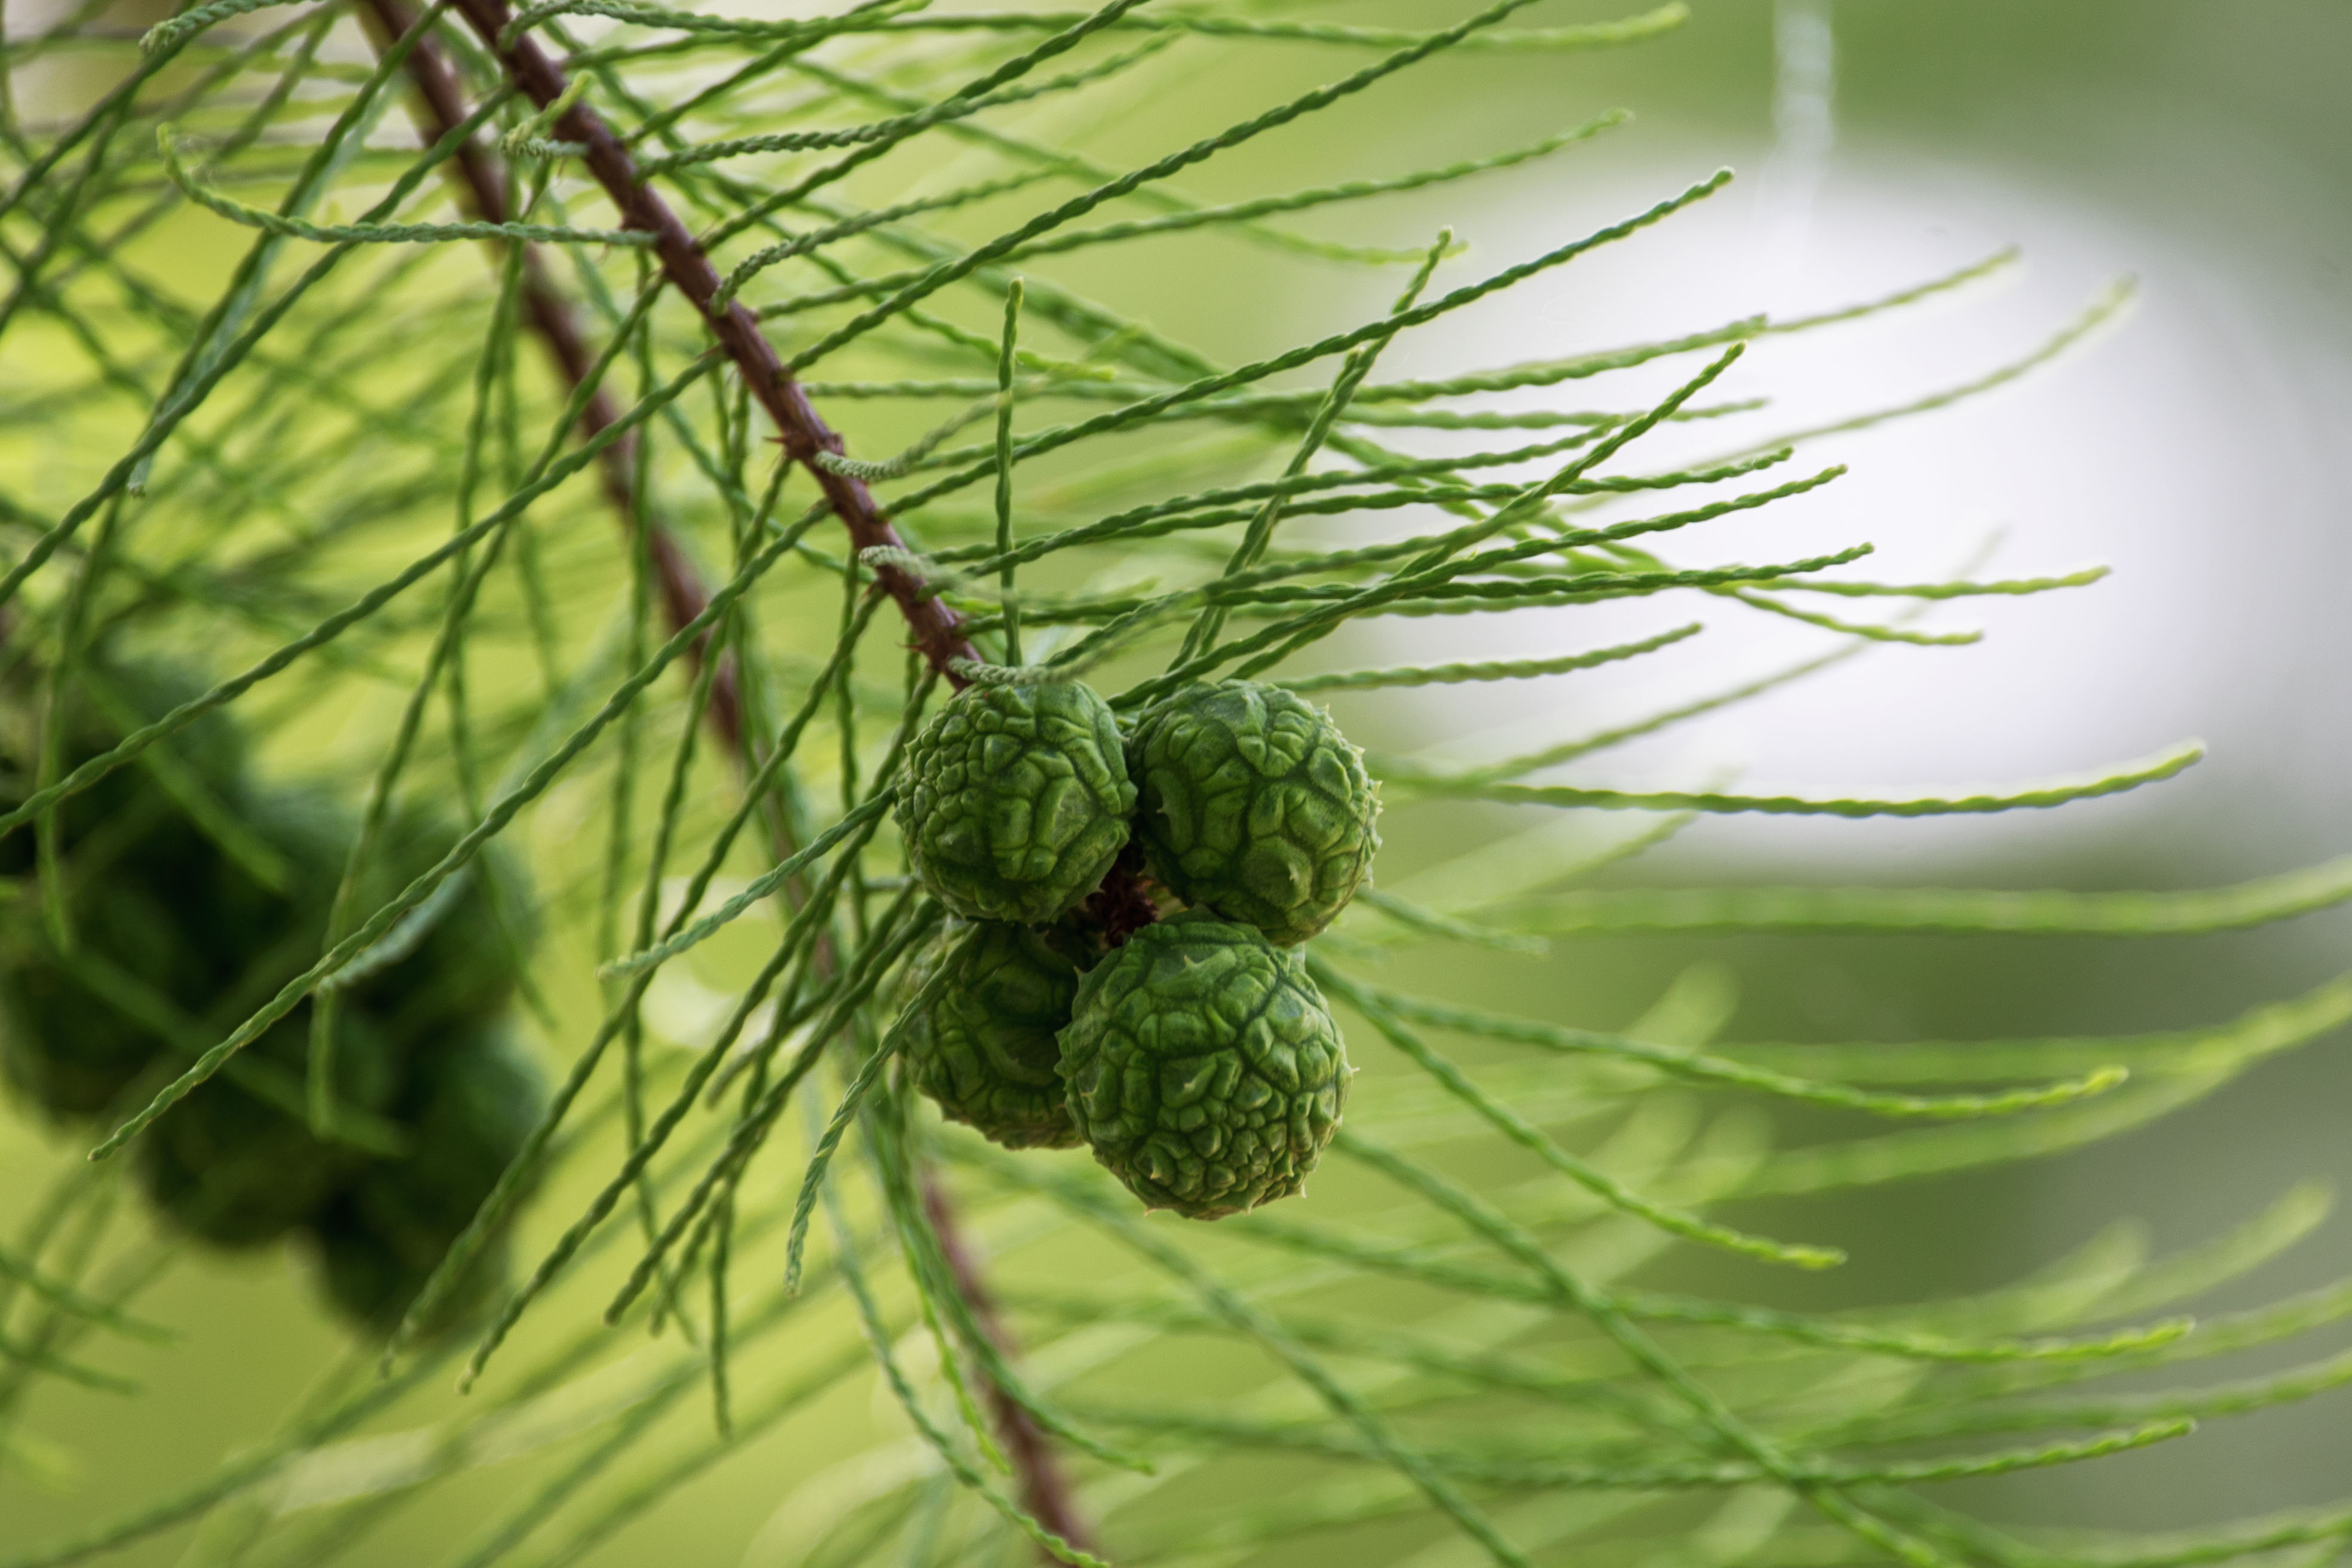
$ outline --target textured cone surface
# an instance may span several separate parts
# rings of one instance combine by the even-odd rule
[[[149,766],[134,760],[57,805],[62,847],[69,847],[95,836],[100,842],[139,833],[178,811]],[[44,703],[34,671],[22,667],[0,687],[0,790],[13,802],[33,792],[41,744]],[[215,709],[195,720],[153,748],[178,763],[215,794],[233,795],[245,763],[241,731],[226,712]],[[206,684],[177,670],[148,662],[118,661],[100,653],[91,658],[90,669],[143,725],[203,694]],[[68,700],[59,777],[115,747],[128,731],[78,693]],[[35,835],[29,824],[0,837],[0,875],[17,876],[35,868]],[[118,842],[105,852],[117,858],[130,847]]]
[[[332,1075],[337,1105],[412,1141],[404,1158],[312,1133],[305,1104],[313,1005],[307,1001],[160,1117],[137,1143],[131,1160],[142,1191],[172,1227],[219,1247],[257,1247],[304,1226],[325,1254],[330,1291],[356,1317],[404,1308],[532,1124],[544,1091],[506,1047],[482,1043],[515,986],[530,908],[527,891],[502,853],[481,859],[396,927],[342,992]],[[318,955],[356,828],[351,814],[317,792],[257,790],[245,779],[241,732],[217,713],[173,736],[163,750],[200,791],[283,865],[283,886],[266,881],[204,827],[166,775],[134,763],[62,805],[60,842],[72,946],[60,950],[44,917],[32,832],[0,837],[0,876],[19,879],[20,893],[0,914],[0,1072],[38,1105],[64,1118],[125,1114]],[[354,919],[365,918],[446,854],[459,832],[438,814],[412,805],[392,814],[355,894]],[[142,720],[157,717],[200,691],[198,683],[145,667],[94,662],[89,687]],[[20,685],[0,687],[0,767],[23,794],[38,754],[37,706]],[[87,761],[120,741],[122,715],[86,693],[68,708],[66,765]]]
[[[509,856],[495,842],[388,931],[368,958],[366,974],[348,980],[342,994],[347,1004],[366,1011],[403,1045],[440,1039],[457,1020],[488,1018],[505,1008],[517,983],[521,958],[533,936],[530,891]],[[342,876],[357,824],[339,805],[317,793],[288,791],[267,799],[266,833],[297,866],[297,893],[304,919],[323,933],[329,904]],[[352,924],[366,919],[435,865],[462,836],[454,822],[413,805],[396,812],[384,823],[350,907]]]
[[[314,1135],[301,1111],[310,1025],[307,1005],[281,1020],[236,1058],[229,1068],[200,1084],[160,1119],[137,1143],[136,1170],[148,1198],[176,1228],[219,1247],[245,1248],[274,1241],[310,1217],[366,1166],[369,1156],[347,1144]],[[363,1016],[346,1016],[340,1025],[334,1078],[338,1105],[379,1113],[390,1107],[404,1070],[399,1056]],[[266,1099],[252,1085],[265,1072],[279,1089],[277,1100]]]
[[[398,1110],[412,1131],[414,1150],[405,1160],[372,1162],[311,1225],[327,1295],[348,1318],[376,1333],[394,1328],[528,1138],[547,1104],[546,1081],[512,1037],[496,1027],[457,1033],[427,1047]],[[504,1273],[502,1240],[481,1255],[436,1331],[466,1318],[495,1291]]]
[[[175,1009],[199,1011],[244,965],[246,946],[236,936],[259,886],[194,826],[150,770],[133,763],[58,805],[59,851],[68,874],[67,910],[79,946],[71,960],[55,950],[45,921],[30,825],[0,837],[0,877],[17,879],[20,895],[0,921],[0,1076],[50,1114],[72,1118],[98,1115],[173,1047],[132,1007],[121,977]],[[225,716],[214,712],[175,734],[164,746],[206,790],[231,804],[241,796],[242,740]],[[32,791],[39,752],[39,702],[27,671],[0,689],[0,792],[17,799]],[[201,693],[202,685],[156,668],[97,659],[92,669],[145,721]],[[78,700],[68,709],[62,773],[114,747],[125,731]]]
[[[1345,907],[1367,875],[1377,847],[1377,793],[1360,755],[1326,713],[1283,689],[1236,681],[1183,687],[1144,711],[1129,743],[1129,770],[1140,793],[1137,831],[1153,877],[1184,901],[1252,925],[1278,945],[1294,945],[1319,932]]]
[[[69,906],[82,944],[78,961],[68,964],[51,946],[34,889],[12,910],[0,940],[0,1069],[16,1089],[56,1117],[91,1117],[104,1111],[170,1049],[170,1042],[110,996],[110,972],[129,973],[174,1002],[204,994],[210,985],[209,971],[181,939],[176,912],[141,879],[107,878],[79,891]]]
[[[242,776],[243,739],[224,715],[208,714],[165,745],[207,793],[286,864],[287,886],[268,887],[203,830],[151,772],[134,763],[63,804],[60,841],[75,950],[59,952],[44,920],[30,827],[0,837],[0,876],[26,879],[0,924],[0,1075],[53,1115],[85,1118],[104,1112],[145,1072],[184,1065],[188,1047],[160,1022],[175,1014],[187,1034],[219,1036],[317,954],[355,827],[349,815],[314,792],[254,790]],[[462,1018],[486,1017],[504,1007],[515,983],[524,930],[509,934],[497,918],[527,919],[530,900],[508,858],[495,847],[434,899],[405,936],[403,952],[344,991],[348,1014],[362,1014],[403,1051]],[[392,898],[455,844],[458,830],[433,813],[409,807],[389,820],[353,906],[362,917]],[[101,666],[98,673],[143,717],[157,717],[202,690],[200,685],[139,666]],[[0,766],[25,786],[38,748],[26,693],[0,692]],[[121,731],[79,701],[68,716],[67,765],[75,765],[116,744]]]
[[[950,910],[968,919],[1037,923],[1052,920],[1082,900],[1098,883],[1127,839],[1135,800],[1114,715],[1097,695],[1079,683],[1011,687],[973,686],[956,695],[916,737],[908,753],[908,784],[898,799],[897,817],[913,869]]]
[[[910,1017],[903,1047],[918,1086],[951,1120],[966,1123],[1005,1148],[1071,1147],[1082,1142],[1066,1110],[1057,1034],[1069,1021],[1080,978],[1076,963],[1045,937],[1025,926],[982,921],[952,936],[937,963],[948,976],[946,986],[921,1013]]]
[[[1141,930],[1085,976],[1060,1047],[1071,1118],[1101,1163],[1150,1206],[1172,1208],[1193,1218],[1217,1219],[1297,1192],[1339,1124],[1349,1074],[1340,1036],[1297,952],[1271,946],[1255,929],[1192,911]]]

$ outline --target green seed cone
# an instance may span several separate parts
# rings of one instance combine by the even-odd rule
[[[936,1102],[948,1119],[968,1124],[1007,1149],[1071,1147],[1082,1141],[1066,1109],[1056,1034],[1068,1024],[1081,973],[1067,943],[1057,943],[1026,926],[982,921],[952,934],[917,988],[944,970],[948,986],[909,1021],[902,1047],[919,1089]]]
[[[968,919],[1037,923],[1051,921],[1081,901],[1097,886],[1127,840],[1135,800],[1115,719],[1102,699],[1082,684],[1071,683],[1007,687],[973,686],[954,696],[912,741],[895,814],[915,872],[951,911]]]
[[[223,799],[289,868],[286,888],[266,887],[157,792],[132,801],[152,820],[128,826],[128,818],[64,846],[73,948],[60,952],[49,932],[35,884],[0,917],[0,1074],[52,1114],[77,1119],[104,1113],[145,1072],[177,1071],[316,956],[350,843],[351,820],[316,795],[226,794]],[[494,914],[490,889],[499,888],[510,910],[528,909],[519,880],[503,857],[492,857],[433,904],[399,954],[343,991],[342,1016],[399,1058],[458,1020],[495,1016],[516,983],[519,953]],[[456,841],[457,829],[421,812],[394,817],[377,866],[362,879],[358,908],[364,911],[390,898]],[[299,1081],[307,1072],[307,1047],[268,1050]],[[307,1039],[308,1005],[264,1037],[275,1043],[297,1018]]]
[[[1297,952],[1276,948],[1249,927],[1192,910],[1140,930],[1081,979],[1070,1026],[1060,1034],[1061,1066],[1071,1119],[1099,1161],[1150,1207],[1171,1208],[1195,1219],[1221,1218],[1298,1192],[1339,1124],[1350,1073],[1339,1030]]]
[[[333,1308],[353,1326],[374,1339],[389,1337],[430,1277],[431,1264],[420,1265],[393,1241],[374,1231],[344,1198],[320,1218],[310,1232],[317,1262],[319,1285]],[[484,1252],[446,1312],[425,1329],[429,1337],[458,1325],[486,1307],[504,1279],[509,1266],[504,1240]]]
[[[77,1119],[101,1114],[171,1050],[169,1040],[119,1004],[127,998],[113,982],[126,973],[175,1004],[205,995],[215,984],[209,964],[184,941],[177,914],[144,879],[102,878],[78,889],[68,907],[82,939],[71,962],[59,955],[49,940],[35,889],[29,888],[0,922],[0,1072],[20,1094],[55,1117]]]
[[[350,1006],[368,1012],[403,1046],[439,1038],[457,1020],[490,1017],[506,1006],[517,984],[521,960],[533,936],[530,896],[523,878],[508,855],[494,843],[393,928],[366,959],[363,974],[349,977],[341,996]],[[297,865],[301,917],[322,934],[328,909],[342,876],[357,824],[338,804],[314,792],[288,792],[267,799],[268,834]],[[349,910],[354,921],[373,913],[436,864],[462,836],[455,824],[423,807],[396,810],[386,821]]]
[[[48,924],[29,829],[0,837],[0,874],[19,878],[19,896],[0,909],[0,1076],[54,1116],[125,1115],[318,956],[356,826],[351,815],[314,791],[256,791],[244,780],[239,731],[214,714],[165,742],[178,777],[133,763],[60,806],[68,944],[59,945]],[[314,1003],[305,1002],[156,1121],[132,1152],[139,1182],[169,1225],[215,1245],[260,1246],[333,1209],[365,1209],[372,1218],[340,1226],[339,1257],[437,1261],[446,1236],[428,1248],[385,1220],[384,1184],[475,1180],[383,1152],[424,1119],[451,1117],[439,1085],[451,1037],[476,1036],[502,1011],[516,982],[530,904],[514,869],[495,853],[477,861],[382,941],[341,993],[333,1080],[347,1134],[375,1133],[367,1145],[311,1133],[306,1100]],[[391,816],[352,908],[362,919],[438,860],[457,839],[457,828],[428,810],[410,807]],[[97,663],[92,675],[143,721],[195,695],[196,686],[142,668]],[[0,691],[0,763],[24,783],[37,752],[37,704],[14,689]],[[68,766],[112,747],[123,713],[90,697],[68,710]],[[204,805],[281,864],[282,886],[261,877],[253,853],[235,854],[189,804],[192,779]],[[516,1100],[501,1114],[535,1116],[538,1090],[478,1067],[472,1075]]]
[[[1279,688],[1236,681],[1185,686],[1144,710],[1128,744],[1129,767],[1140,795],[1136,831],[1154,879],[1184,901],[1253,926],[1279,946],[1294,945],[1319,932],[1343,910],[1367,876],[1379,844],[1377,788],[1364,770],[1360,755],[1322,710]]]
[[[243,736],[227,714],[216,709],[195,720],[142,755],[57,805],[62,850],[89,846],[89,853],[117,862],[142,847],[143,837],[183,816],[154,772],[156,758],[175,764],[216,795],[236,796],[245,762]],[[34,671],[23,668],[0,685],[0,796],[13,802],[31,794],[36,784],[44,728],[44,697]],[[174,669],[95,654],[89,659],[89,684],[102,683],[142,727],[203,693],[205,684]],[[115,747],[129,731],[86,695],[77,690],[68,700],[59,778]],[[29,826],[0,837],[0,876],[16,878],[35,868],[35,836]]]
[[[293,1230],[334,1198],[367,1165],[370,1156],[348,1142],[321,1140],[308,1127],[303,1097],[311,1023],[306,1006],[288,1016],[214,1077],[194,1088],[139,1139],[133,1157],[140,1182],[151,1202],[175,1228],[215,1246],[235,1248],[265,1245]],[[379,1114],[390,1106],[404,1071],[400,1056],[362,1015],[344,1018],[340,1026],[334,1079],[339,1107]]]
[[[48,931],[31,825],[0,837],[0,876],[17,880],[18,895],[0,916],[0,1077],[51,1115],[77,1119],[100,1113],[172,1047],[141,1015],[125,982],[178,1009],[200,1009],[241,963],[233,935],[246,914],[235,894],[258,886],[197,827],[149,767],[136,763],[118,769],[57,807],[68,923],[78,939],[71,957],[59,954]],[[206,792],[231,805],[241,800],[242,740],[225,716],[215,712],[174,735],[161,749]],[[0,689],[0,793],[19,799],[33,789],[39,753],[41,704],[28,677]],[[92,658],[91,674],[117,692],[143,723],[200,693],[201,686],[157,668]],[[79,699],[68,708],[60,774],[114,747],[125,731]],[[192,904],[205,911],[193,922],[182,911]]]
[[[404,1160],[372,1162],[310,1224],[326,1294],[344,1315],[373,1333],[390,1332],[522,1146],[545,1109],[548,1093],[543,1076],[509,1034],[493,1026],[441,1041],[422,1058],[397,1113],[412,1132],[414,1150]],[[503,1242],[483,1252],[436,1330],[464,1320],[497,1290],[504,1276]]]

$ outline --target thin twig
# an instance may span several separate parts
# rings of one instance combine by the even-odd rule
[[[749,308],[739,301],[713,305],[722,279],[670,205],[644,182],[634,159],[611,126],[586,102],[573,102],[554,119],[552,138],[582,146],[581,160],[614,204],[623,227],[651,233],[666,276],[694,306],[772,421],[787,458],[805,468],[850,533],[855,551],[905,548],[862,479],[816,465],[818,453],[842,454],[845,446],[787,373]],[[912,645],[956,689],[964,683],[950,668],[955,659],[975,658],[958,613],[932,595],[921,578],[902,564],[877,565],[878,585],[896,601],[911,634]],[[557,65],[527,36],[499,42],[512,15],[503,0],[457,0],[457,6],[514,84],[537,107],[544,110],[563,97],[568,84]],[[397,0],[366,0],[372,5],[396,5]]]
[[[857,549],[904,548],[862,480],[816,465],[818,452],[840,454],[845,447],[782,367],[749,310],[739,302],[713,311],[718,276],[667,205],[640,183],[629,154],[600,116],[574,101],[553,122],[556,136],[584,145],[584,159],[620,210],[625,226],[652,232],[667,276],[696,305],[774,424],[786,454],[813,475]],[[1020,1480],[1023,1504],[1045,1527],[1082,1550],[1093,1550],[1094,1538],[1048,1440],[1029,1412],[982,1373],[992,1415]],[[607,498],[627,528],[645,535],[669,624],[674,629],[693,620],[708,602],[708,592],[675,537],[635,506],[634,434],[604,450],[602,472]],[[882,564],[876,574],[901,610],[915,647],[954,686],[966,684],[951,665],[976,657],[955,611],[930,595],[919,576],[901,565]],[[558,291],[536,247],[521,243],[521,296],[530,321],[569,386],[577,389],[594,362],[567,300]],[[920,1174],[924,1207],[960,1293],[999,1351],[1009,1358],[1014,1348],[937,1174],[927,1167]],[[543,109],[565,93],[562,74],[530,38],[498,47],[508,16],[502,0],[459,0],[459,7],[521,89]],[[467,112],[461,89],[439,49],[427,37],[407,60],[433,137],[462,122]],[[503,175],[488,151],[470,142],[456,156],[477,216],[487,222],[508,222]],[[733,669],[723,663],[712,684],[709,720],[739,763],[745,760],[747,742],[740,689]],[[404,36],[414,21],[400,0],[361,0],[382,43]],[[618,416],[609,395],[599,386],[580,415],[583,439],[609,426]]]
[[[1087,1521],[1076,1510],[1069,1485],[1049,1440],[1029,1411],[1008,1395],[982,1367],[971,1371],[982,1381],[1000,1442],[1021,1483],[1023,1505],[1045,1528],[1083,1551],[1093,1552],[1097,1545]],[[927,1165],[919,1172],[924,1212],[948,1264],[957,1292],[1000,1353],[1010,1359],[1016,1350],[985,1282],[981,1264],[964,1241],[952,1205],[934,1169]]]
[[[603,450],[599,470],[607,500],[630,531],[644,531],[667,622],[674,631],[701,614],[709,593],[677,538],[658,522],[639,516],[633,475],[637,437],[634,430]],[[554,286],[538,246],[522,243],[520,297],[532,327],[551,354],[568,389],[575,389],[586,379],[594,360],[566,297]],[[426,38],[410,55],[406,66],[422,101],[425,139],[434,142],[465,121],[470,111],[460,87],[439,49]],[[503,173],[491,154],[479,142],[468,142],[455,155],[476,216],[486,222],[509,222]],[[745,737],[741,693],[730,660],[721,666],[712,684],[710,720],[730,749],[740,753]],[[380,47],[405,34],[414,20],[401,0],[361,0]],[[592,438],[617,420],[618,413],[608,389],[599,384],[583,409],[579,423],[583,439]],[[709,647],[708,638],[696,651],[698,659]]]

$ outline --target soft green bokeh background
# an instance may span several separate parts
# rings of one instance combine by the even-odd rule
[[[1564,352],[1759,309],[1880,294],[2014,239],[2033,259],[2025,282],[1873,335],[1835,338],[1783,363],[1800,405],[1857,406],[1961,378],[2046,331],[2107,274],[2135,271],[2146,287],[2138,316],[2074,361],[1952,416],[1849,444],[1858,497],[1843,504],[1891,554],[1947,561],[1990,521],[2009,529],[2003,564],[2050,568],[2105,558],[2118,574],[2080,600],[1995,606],[1984,649],[1887,652],[1703,737],[1764,781],[1812,787],[1921,786],[2080,768],[2201,732],[2217,750],[2193,776],[2147,799],[2096,803],[2019,826],[1709,825],[1642,874],[1691,880],[1818,879],[2114,887],[2225,881],[2322,858],[2348,839],[2340,676],[2352,649],[2338,588],[2352,563],[2338,435],[2352,414],[2352,11],[2326,0],[1835,0],[1836,132],[1798,268],[1769,278],[1749,180],[1688,221],[1549,284],[1523,344],[1408,343],[1389,370]],[[1568,942],[1544,965],[1451,952],[1446,988],[1576,1023],[1621,1026],[1692,963],[1719,965],[1739,994],[1732,1037],[1790,1040],[2124,1031],[2212,1023],[2339,968],[2352,917],[2337,913],[2268,932],[2179,943],[1903,939],[1622,940]],[[1201,178],[1206,194],[1443,161],[1523,141],[1619,103],[1640,119],[1605,142],[1517,176],[1348,212],[1339,233],[1409,244],[1448,222],[1495,262],[1643,204],[1722,163],[1759,170],[1773,144],[1773,7],[1762,0],[1695,0],[1691,25],[1657,44],[1584,58],[1451,59]],[[1795,1305],[1895,1300],[2007,1280],[2126,1220],[2165,1249],[2208,1236],[2309,1175],[2351,1178],[2352,1062],[2338,1041],[2267,1066],[2189,1115],[2064,1159],[1735,1219],[1853,1250],[1847,1269],[1802,1279],[1684,1256],[1660,1279]],[[120,1358],[152,1386],[137,1406],[52,1386],[28,1425],[74,1466],[58,1491],[0,1480],[0,1544],[38,1540],[156,1494],[284,1407],[342,1345],[279,1257],[183,1268],[151,1307],[192,1333],[177,1350]],[[2336,1395],[2148,1453],[1983,1487],[1975,1501],[1994,1517],[2165,1526],[2341,1496],[2352,1406]],[[1157,320],[1214,353],[1356,318],[1393,283],[1367,279],[1335,296],[1327,275],[1230,246],[1232,279],[1156,278],[1125,256],[1065,276],[1125,300],[1162,288]],[[866,1440],[876,1411],[859,1390],[748,1453],[608,1554],[610,1562],[729,1563],[799,1479]],[[512,1499],[529,1463],[487,1468],[352,1561],[403,1563],[467,1534],[472,1510]],[[2210,1306],[2268,1299],[2352,1269],[2352,1220],[2340,1219]],[[1240,71],[1192,84],[1163,139],[1125,131],[1097,154],[1116,162],[1226,118],[1263,86]],[[1396,818],[1394,876],[1444,846],[1525,826],[1504,814]],[[65,1145],[14,1115],[0,1121],[0,1223]],[[1469,704],[1357,713],[1391,748],[1506,721]],[[1663,776],[1691,759],[1674,750],[1628,759],[1625,776]],[[186,1543],[172,1536],[123,1560],[173,1563]],[[1543,22],[1608,14],[1581,0],[1537,12]],[[1363,20],[1423,21],[1437,8],[1384,5]],[[1299,62],[1270,54],[1266,75],[1292,80]],[[1455,331],[1505,330],[1475,311]],[[763,1353],[814,1353],[787,1336]]]

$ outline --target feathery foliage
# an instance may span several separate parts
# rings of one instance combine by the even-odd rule
[[[299,1009],[315,1034],[299,1103],[336,1136],[336,999],[417,948],[495,844],[530,860],[545,942],[520,1001],[555,1082],[544,1115],[388,1342],[361,1345],[271,1431],[222,1433],[216,1469],[59,1538],[0,1543],[9,1568],[50,1568],[194,1534],[193,1562],[320,1565],[362,1552],[489,1466],[530,1458],[446,1561],[553,1568],[683,1500],[733,1454],[820,1420],[834,1459],[774,1500],[809,1563],[1294,1562],[1332,1542],[1382,1561],[2037,1568],[2064,1560],[2161,1568],[2343,1546],[2352,1510],[2169,1534],[2032,1537],[1976,1522],[1921,1487],[2100,1458],[2352,1381],[2344,1356],[2171,1393],[2163,1374],[2352,1314],[2352,1284],[2203,1321],[2175,1309],[2282,1250],[2318,1220],[2307,1192],[2202,1249],[2148,1264],[2096,1249],[1990,1295],[1822,1314],[1645,1289],[1641,1268],[1684,1247],[1816,1269],[1843,1255],[1720,1218],[1738,1200],[1874,1185],[2074,1148],[2147,1123],[2352,1020],[2352,976],[2227,1022],[2157,1036],[1810,1047],[1721,1040],[1727,1007],[1696,971],[1623,1032],[1585,1030],[1400,987],[1392,960],[1463,944],[1527,962],[1585,933],[1790,931],[2194,934],[2264,923],[2352,900],[2342,863],[2231,889],[2157,893],[1585,886],[1706,813],[1902,816],[2043,809],[2158,783],[2196,761],[2194,745],[2062,780],[1895,800],[1597,787],[1571,766],[1891,642],[1961,642],[1874,603],[2063,593],[2098,574],[1901,583],[1856,579],[1869,541],[1802,555],[1755,532],[1844,471],[1813,452],[1832,436],[1993,391],[2072,346],[2126,302],[2109,292],[2034,353],[1926,399],[1784,432],[1748,395],[1778,336],[1862,321],[1978,281],[2005,257],[1815,320],[1743,320],[1427,380],[1382,374],[1390,344],[1603,247],[1643,245],[1727,174],[1535,256],[1465,258],[1451,232],[1379,248],[1319,237],[1310,214],[1559,158],[1623,121],[1604,107],[1526,147],[1223,201],[1185,189],[1234,153],[1450,54],[1582,51],[1637,42],[1683,21],[1678,5],[1605,22],[1540,26],[1501,0],[1426,32],[1357,25],[1315,9],[1114,0],[1094,11],[965,11],[878,0],[796,19],[725,16],[627,0],[216,1],[128,32],[94,3],[1,42],[10,74],[69,60],[91,89],[51,120],[1,94],[0,672],[33,695],[1,829],[38,844],[8,917],[61,923],[86,848],[58,825],[125,769],[156,778],[232,858],[257,848],[178,761],[198,721],[226,712],[275,770],[345,794],[362,822],[321,942],[177,1034],[179,1055],[121,1098],[0,1247],[0,1489],[41,1466],[34,1393],[69,1383],[134,1406],[119,1352],[172,1333],[140,1305],[185,1253],[121,1192],[121,1154]],[[1638,638],[1518,658],[1346,665],[1372,627],[1411,646],[1422,616],[1519,616],[1668,595],[1807,623],[1827,651],[1782,670],[1724,669],[1718,695],[1482,764],[1373,756],[1391,805],[1486,801],[1579,814],[1594,827],[1368,890],[1307,952],[1363,1068],[1314,1196],[1202,1227],[1142,1213],[1082,1154],[1003,1152],[938,1119],[898,1060],[902,1015],[944,912],[908,870],[892,816],[911,736],[954,689],[1087,680],[1125,720],[1190,680],[1259,677],[1305,695],[1588,676],[1705,637],[1679,603]],[[1095,250],[1143,258],[1192,236],[1194,289],[1232,297],[1253,256],[1381,278],[1388,307],[1345,329],[1218,358],[1086,291]],[[75,757],[60,717],[104,700],[101,651],[200,671],[202,694]],[[416,801],[460,817],[454,847],[393,892],[375,827]],[[468,1269],[511,1231],[527,1268],[469,1317]],[[1307,74],[1223,122],[1203,83]],[[1784,1106],[1839,1118],[1810,1142],[1773,1142],[1753,1113]],[[870,1384],[892,1408],[861,1424],[840,1394]]]

